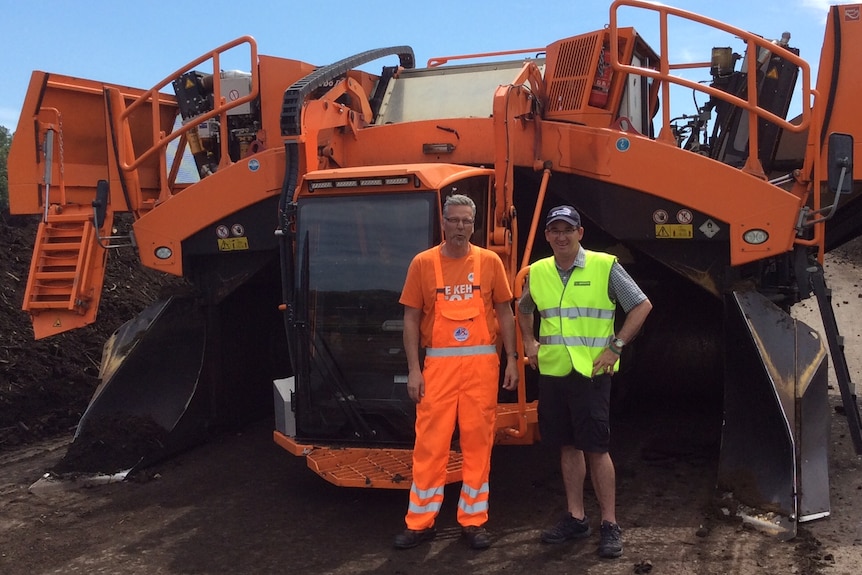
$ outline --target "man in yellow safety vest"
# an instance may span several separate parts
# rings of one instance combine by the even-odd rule
[[[583,488],[588,463],[592,482],[602,515],[599,555],[613,559],[622,555],[621,531],[615,517],[615,469],[609,453],[610,430],[609,419],[611,377],[617,369],[623,348],[639,331],[652,308],[650,301],[613,255],[586,250],[580,244],[584,232],[578,212],[571,206],[562,205],[551,209],[546,219],[545,236],[554,254],[532,264],[524,291],[518,305],[519,321],[526,355],[532,368],[539,370],[539,426],[542,442],[560,447],[562,473],[567,501],[567,512],[556,525],[543,531],[540,539],[547,544],[588,537],[592,531],[584,509]],[[615,334],[615,312],[618,304],[626,313],[625,322]],[[540,317],[538,340],[534,331],[534,313],[537,309]]]

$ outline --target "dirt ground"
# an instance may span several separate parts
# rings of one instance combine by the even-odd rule
[[[539,532],[560,513],[564,499],[556,456],[540,447],[496,447],[492,467],[491,522],[494,544],[488,551],[472,552],[460,540],[454,512],[458,486],[448,486],[436,541],[410,551],[394,551],[391,539],[401,527],[407,500],[406,491],[335,488],[308,470],[303,459],[286,454],[271,441],[272,422],[262,421],[237,434],[217,437],[207,444],[154,467],[142,480],[95,484],[39,480],[62,459],[76,424],[95,387],[102,342],[114,329],[157,296],[168,280],[140,268],[132,254],[112,254],[99,322],[93,327],[34,343],[26,316],[20,310],[34,230],[31,219],[0,217],[0,485],[0,573],[12,575],[61,573],[192,574],[241,573],[414,574],[449,573],[639,573],[708,574],[743,573],[851,574],[862,564],[862,458],[854,456],[845,418],[836,413],[832,423],[831,480],[831,517],[801,525],[797,538],[784,543],[733,520],[722,520],[713,503],[717,462],[716,421],[693,410],[645,409],[614,421],[613,453],[618,474],[618,516],[624,531],[625,554],[618,560],[600,560],[594,552],[597,539],[551,547],[538,543]],[[827,256],[827,275],[853,381],[859,381],[862,370],[862,242],[855,242]],[[814,299],[797,306],[796,316],[815,327],[820,327]],[[588,516],[598,518],[594,496],[588,494]],[[839,407],[837,387],[831,401]]]

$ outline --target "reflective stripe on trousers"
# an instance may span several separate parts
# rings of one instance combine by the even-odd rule
[[[440,486],[426,490],[419,490],[414,483],[411,487],[410,495],[409,510],[411,513],[420,514],[432,513],[436,515],[439,511],[443,500],[444,490],[444,486]]]
[[[478,488],[473,488],[464,483],[461,490],[458,506],[459,511],[459,515],[463,513],[464,516],[476,516],[483,513],[487,514],[488,508],[488,504],[489,484],[487,482]]]

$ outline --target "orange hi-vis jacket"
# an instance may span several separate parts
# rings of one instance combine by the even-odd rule
[[[460,446],[463,458],[462,484],[457,513],[458,522],[463,526],[481,526],[488,520],[488,507],[490,459],[495,430],[497,391],[499,376],[499,356],[486,320],[485,302],[480,290],[486,289],[481,280],[480,248],[472,246],[473,266],[473,289],[470,298],[445,298],[443,272],[439,246],[434,255],[437,292],[431,341],[427,348],[423,368],[425,395],[417,406],[416,439],[413,456],[413,480],[408,511],[405,519],[408,529],[420,530],[433,526],[442,503],[452,438],[457,420]]]

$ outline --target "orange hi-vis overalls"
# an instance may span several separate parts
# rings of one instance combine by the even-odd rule
[[[427,347],[424,365],[425,395],[417,405],[416,440],[413,455],[413,478],[406,524],[409,529],[420,530],[433,526],[443,500],[449,452],[457,417],[463,461],[461,490],[456,518],[461,526],[482,526],[488,519],[490,457],[495,433],[499,357],[488,327],[481,289],[480,250],[472,245],[473,265],[473,297],[457,300],[445,299],[441,259],[439,247],[434,258],[437,289],[431,347]]]

